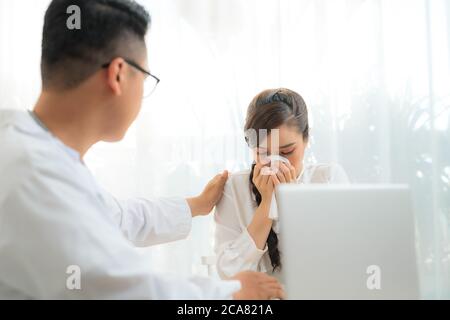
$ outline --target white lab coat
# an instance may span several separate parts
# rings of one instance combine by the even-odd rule
[[[171,275],[155,274],[150,271],[151,261],[137,252],[134,246],[146,246],[185,238],[190,231],[192,218],[188,203],[183,199],[162,199],[158,200],[136,199],[120,202],[100,188],[91,174],[81,160],[78,153],[65,145],[44,128],[27,112],[2,110],[0,117],[0,299],[221,299],[228,299],[241,288],[239,281],[223,281],[200,277],[183,278]],[[69,290],[66,283],[71,274],[66,273],[69,266],[79,266],[81,290]]]
[[[253,239],[247,231],[247,227],[251,222],[256,209],[257,208],[254,196],[251,190],[249,180],[250,170],[236,173],[230,176],[225,186],[223,197],[216,207],[215,214],[216,229],[215,237],[216,268],[220,277],[225,279],[240,271],[247,270],[251,270],[265,272],[274,276],[282,280],[278,272],[273,273],[267,246],[262,250],[257,247]],[[316,164],[314,165],[305,165],[303,172],[298,176],[297,183],[301,184],[320,183],[348,183],[348,178],[342,167],[336,164]],[[276,200],[275,196],[271,204],[269,215],[278,217]],[[273,230],[280,238],[278,219],[282,219],[282,216],[273,222]]]

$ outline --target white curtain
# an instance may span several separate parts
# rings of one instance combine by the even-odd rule
[[[104,186],[119,197],[193,195],[216,173],[224,169],[235,171],[248,168],[251,161],[242,133],[246,108],[252,97],[265,88],[288,86],[303,95],[309,107],[312,126],[312,141],[306,157],[308,162],[337,162],[342,164],[354,183],[407,183],[412,187],[417,228],[417,246],[422,289],[424,298],[450,298],[450,192],[450,0],[142,0],[153,16],[152,30],[148,38],[150,69],[163,80],[153,96],[145,100],[141,114],[124,140],[114,145],[98,144],[86,157],[88,165]],[[40,37],[43,14],[48,1],[18,1],[0,0],[0,108],[31,108],[40,88],[39,71]],[[155,263],[151,267],[158,271],[169,271],[181,274],[206,274],[206,267],[201,265],[200,257],[212,255],[214,225],[211,217],[195,219],[191,236],[185,241],[151,248]]]

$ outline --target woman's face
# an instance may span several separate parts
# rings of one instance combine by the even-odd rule
[[[278,154],[288,159],[295,168],[298,176],[299,175],[303,167],[304,152],[307,145],[307,141],[304,141],[302,134],[298,132],[296,128],[291,126],[283,125],[278,128],[279,132],[278,131],[279,136],[278,151],[275,149],[276,145],[272,148],[272,133],[267,136],[267,140],[262,142],[260,146],[254,149],[254,157],[256,162],[260,162],[265,157],[274,154]]]

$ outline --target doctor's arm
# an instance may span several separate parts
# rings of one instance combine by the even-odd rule
[[[64,181],[53,181],[49,183],[32,177],[19,188],[7,195],[2,203],[2,224],[0,228],[0,282],[18,292],[32,299],[232,299],[265,299],[273,297],[282,297],[283,293],[276,280],[258,273],[242,273],[234,277],[234,281],[222,281],[199,277],[184,278],[153,273],[150,269],[152,261],[137,253],[130,243],[123,238],[112,221],[88,198],[78,192]]]
[[[188,203],[193,217],[198,216],[206,215],[210,213],[213,209],[215,205],[219,202],[222,197],[225,184],[228,178],[228,171],[224,171],[223,173],[215,176],[206,186],[203,191],[199,196],[191,198],[186,199]]]
[[[120,201],[111,196],[106,200],[113,214],[115,219],[125,237],[131,241],[137,246],[147,246],[174,241],[186,238],[190,232],[191,226],[192,218],[197,216],[209,214],[220,199],[222,195],[224,185],[228,177],[228,172],[225,172],[214,177],[207,185],[203,191],[199,196],[186,199],[178,198],[171,198],[149,199],[137,198],[124,201]]]

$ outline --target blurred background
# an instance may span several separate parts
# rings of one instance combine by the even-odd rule
[[[276,87],[286,87],[301,93],[309,106],[312,135],[306,162],[336,162],[344,166],[353,183],[408,183],[412,188],[417,230],[418,261],[423,298],[450,298],[450,60],[450,0],[141,0],[152,16],[152,27],[148,38],[150,70],[162,80],[155,93],[144,101],[142,112],[123,141],[113,145],[100,143],[87,154],[86,163],[103,185],[119,198],[196,195],[213,175],[226,168],[233,172],[249,168],[252,160],[243,137],[243,126],[246,109],[251,99],[261,90]],[[32,109],[40,90],[40,45],[43,16],[49,0],[0,0],[0,108]],[[201,257],[212,255],[214,224],[211,216],[195,220],[188,240],[149,249],[155,262],[149,268],[183,274],[207,274],[206,268],[201,262]]]

